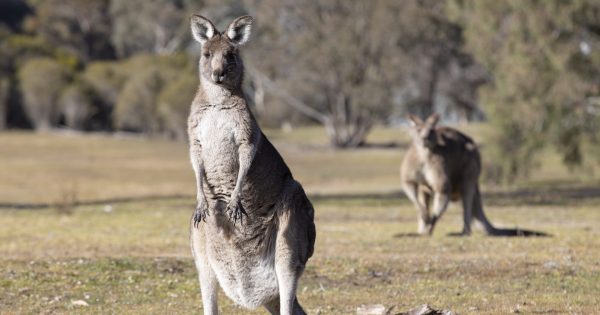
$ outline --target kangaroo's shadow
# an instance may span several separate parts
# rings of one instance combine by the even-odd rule
[[[392,236],[395,238],[412,238],[421,237],[422,235],[418,233],[410,232],[406,233],[397,233]]]
[[[553,235],[545,232],[531,230],[521,229],[515,228],[517,229],[496,229],[499,233],[498,235],[490,234],[485,235],[491,237],[553,237]],[[468,236],[461,232],[453,232],[445,235],[452,237],[464,237]]]

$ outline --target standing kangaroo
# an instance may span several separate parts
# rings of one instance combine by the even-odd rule
[[[205,315],[218,313],[217,298],[218,285],[236,303],[247,308],[265,307],[272,314],[305,314],[296,297],[296,286],[307,261],[313,254],[315,238],[314,210],[301,185],[294,180],[290,171],[277,151],[262,132],[250,111],[242,91],[243,67],[238,48],[249,40],[253,18],[244,15],[234,20],[224,33],[219,32],[209,20],[195,14],[191,19],[192,36],[202,45],[199,66],[200,84],[191,108],[188,124],[191,160],[197,183],[197,207],[191,219],[191,249],[198,272]]]
[[[481,159],[477,146],[471,138],[454,129],[446,127],[435,128],[439,118],[439,114],[433,114],[424,121],[410,114],[412,144],[405,156],[401,166],[401,177],[402,187],[407,196],[415,205],[419,211],[418,222],[418,234],[432,234],[435,225],[448,206],[449,201],[462,200],[463,210],[463,231],[458,235],[470,235],[473,218],[481,224],[487,234],[497,236],[542,236],[547,234],[539,232],[516,229],[498,229],[489,222],[483,210],[480,191],[478,182],[481,170]],[[430,207],[434,212],[430,216]]]

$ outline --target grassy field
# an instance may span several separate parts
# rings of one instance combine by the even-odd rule
[[[311,197],[316,209],[317,237],[316,250],[299,285],[299,299],[310,314],[352,314],[360,304],[382,304],[391,309],[390,315],[424,303],[465,314],[600,314],[600,187],[592,172],[572,173],[559,166],[559,157],[551,151],[543,154],[542,167],[519,186],[505,187],[484,186],[486,211],[491,220],[500,226],[529,228],[552,233],[552,238],[493,238],[477,234],[468,238],[448,237],[447,233],[461,230],[459,206],[453,205],[442,219],[433,237],[402,237],[416,230],[416,211],[400,193],[398,169],[407,142],[403,131],[398,129],[375,130],[370,143],[397,143],[395,148],[378,147],[351,151],[328,150],[321,129],[309,128],[286,133],[270,130],[269,135]],[[0,314],[200,314],[202,305],[188,243],[188,221],[193,208],[194,181],[185,144],[128,137],[117,138],[98,135],[45,135],[25,133],[0,133]],[[223,314],[265,314],[264,309],[251,312],[237,307],[221,294],[220,307]],[[466,129],[484,144],[489,131],[485,126],[470,126]]]

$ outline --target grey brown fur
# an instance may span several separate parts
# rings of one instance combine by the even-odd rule
[[[418,233],[423,234],[432,234],[436,223],[447,208],[449,202],[461,200],[463,208],[463,231],[458,235],[471,235],[471,224],[474,218],[481,225],[487,234],[498,236],[543,236],[545,233],[516,229],[498,229],[491,224],[484,213],[478,181],[481,170],[481,157],[476,144],[471,138],[454,129],[446,127],[436,127],[440,115],[433,114],[424,121],[414,116],[409,116],[412,126],[410,131],[412,140],[411,146],[407,152],[401,166],[401,177],[402,187],[407,196],[415,205],[419,211],[418,220]]]
[[[312,256],[315,239],[314,210],[300,184],[295,179],[277,151],[261,131],[249,108],[242,92],[243,66],[238,49],[249,39],[252,17],[245,16],[235,19],[224,33],[218,32],[210,21],[195,14],[191,19],[192,34],[202,45],[202,54],[199,64],[200,83],[197,94],[192,104],[188,124],[190,155],[197,181],[197,207],[191,220],[191,248],[199,274],[204,314],[218,314],[217,291],[219,286],[235,303],[248,308],[263,306],[272,314],[305,314],[296,298],[297,283],[307,261]]]

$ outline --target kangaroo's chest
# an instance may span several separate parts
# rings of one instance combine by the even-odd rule
[[[226,194],[233,189],[239,166],[238,149],[238,142],[241,123],[236,115],[220,109],[215,108],[206,110],[203,114],[194,132],[194,137],[200,144],[201,148],[200,153],[208,183],[216,189],[218,194]]]
[[[231,149],[236,147],[237,130],[239,129],[239,123],[234,115],[230,115],[226,111],[215,108],[211,108],[204,112],[195,133],[196,133],[196,139],[199,140],[202,147],[202,151],[210,154],[221,149]]]
[[[449,179],[444,162],[442,159],[436,160],[433,159],[423,164],[418,173],[418,178],[421,183],[426,185],[437,191],[440,190],[446,190],[450,187]]]

